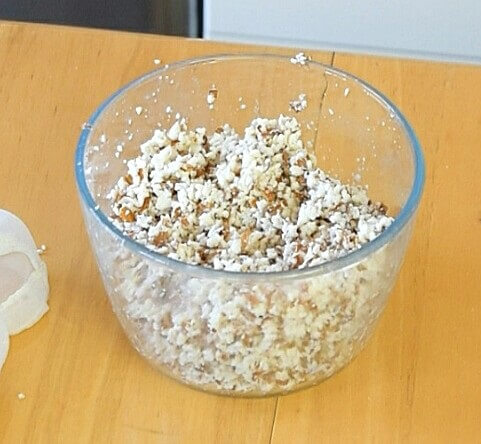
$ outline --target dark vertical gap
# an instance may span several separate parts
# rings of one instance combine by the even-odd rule
[[[190,36],[194,37],[202,36],[202,18],[203,0],[197,0],[81,0],[0,0],[0,19],[22,21],[111,29],[116,29],[137,32],[151,32],[171,35]]]
[[[204,7],[203,0],[197,0],[197,37],[202,38],[204,37],[204,26],[203,19]]]

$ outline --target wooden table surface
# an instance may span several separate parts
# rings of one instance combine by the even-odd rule
[[[462,443],[481,442],[481,281],[478,275],[481,268],[481,67],[309,51],[313,58],[353,72],[379,88],[397,103],[414,126],[424,148],[427,162],[427,180],[416,228],[399,280],[376,332],[361,355],[342,372],[317,387],[288,396],[258,400],[222,398],[194,391],[157,374],[129,345],[107,301],[83,227],[73,177],[73,154],[81,125],[103,98],[131,79],[154,67],[153,60],[159,57],[164,63],[197,55],[230,51],[266,51],[266,47],[251,47],[156,36],[26,24],[0,23],[0,206],[17,214],[29,225],[37,242],[46,244],[51,289],[49,313],[32,328],[12,338],[9,356],[0,375],[0,443],[96,442],[227,443],[407,442]],[[296,53],[292,50],[271,49],[267,52]],[[24,401],[17,398],[19,392],[26,393]]]

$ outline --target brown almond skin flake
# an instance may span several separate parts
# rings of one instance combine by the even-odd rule
[[[131,175],[129,174],[128,174],[124,176],[124,180],[128,183],[126,184],[132,185],[133,183],[133,179]]]
[[[141,207],[140,206],[140,211],[143,211],[147,209],[150,203],[151,199],[151,197],[149,196],[145,198],[143,203]]]
[[[168,233],[164,231],[160,231],[154,239],[153,241],[154,245],[158,246],[158,247],[164,244],[168,239]]]
[[[119,217],[122,221],[127,222],[133,222],[137,219],[136,218],[135,214],[131,211],[125,208],[121,208],[120,212],[119,213]]]

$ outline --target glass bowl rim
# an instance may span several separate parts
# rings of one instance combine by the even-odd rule
[[[84,168],[85,151],[90,134],[96,122],[107,108],[117,100],[126,92],[162,73],[179,70],[192,65],[225,61],[269,60],[292,63],[289,56],[270,54],[216,54],[186,59],[169,64],[148,72],[127,83],[102,102],[82,126],[75,153],[75,175],[77,188],[81,198],[86,207],[109,232],[133,252],[158,263],[173,271],[184,273],[193,277],[206,278],[220,278],[232,280],[263,280],[270,278],[277,280],[305,278],[322,275],[346,268],[361,261],[381,248],[393,239],[413,216],[419,204],[423,189],[425,177],[425,162],[421,147],[414,130],[396,105],[382,93],[358,77],[345,71],[310,59],[306,64],[322,69],[324,73],[347,78],[359,85],[392,114],[398,119],[410,143],[414,162],[414,179],[410,193],[401,210],[391,225],[373,240],[365,244],[358,249],[338,258],[314,266],[284,271],[258,272],[246,272],[219,270],[199,265],[185,263],[154,251],[130,238],[115,227],[108,217],[97,205],[87,185]]]

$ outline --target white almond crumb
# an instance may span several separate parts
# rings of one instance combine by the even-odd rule
[[[245,110],[246,108],[246,104],[242,103],[241,105],[240,103],[240,108],[241,110]]]
[[[214,85],[208,92],[206,99],[207,103],[209,106],[209,107],[213,106],[213,105],[216,100],[218,96],[218,90],[217,90]]]
[[[332,108],[328,108],[328,111],[331,116],[334,115],[334,112]]]
[[[346,87],[344,90],[344,96],[347,97],[350,91],[350,88]]]
[[[178,140],[180,132],[180,126],[179,121],[176,121],[172,126],[167,133],[167,137],[172,141],[174,141]]]
[[[41,255],[45,253],[47,249],[46,245],[42,244],[42,246],[41,244],[37,250],[37,252],[40,256]]]
[[[135,111],[137,115],[141,115],[141,114],[143,111],[143,107],[141,106],[137,106],[135,109]]]
[[[165,110],[166,113],[169,114],[173,112],[171,111],[173,111],[171,106],[167,106]]]
[[[17,398],[20,400],[24,400],[26,397],[27,396],[23,393],[21,392],[17,394]]]
[[[161,62],[161,60],[159,59],[154,59],[153,62],[155,65],[159,65]]]
[[[207,103],[210,105],[214,103],[215,101],[215,96],[212,94],[210,92],[207,96]]]
[[[302,111],[307,108],[307,98],[306,94],[299,94],[298,99],[291,101],[290,100],[289,106],[290,104],[290,109],[296,112],[297,113]]]
[[[294,64],[304,65],[311,60],[311,57],[306,55],[304,52],[301,52],[297,54],[292,58],[290,60],[291,63]]]
[[[105,134],[102,134],[99,139],[101,143],[105,143],[107,139]]]

